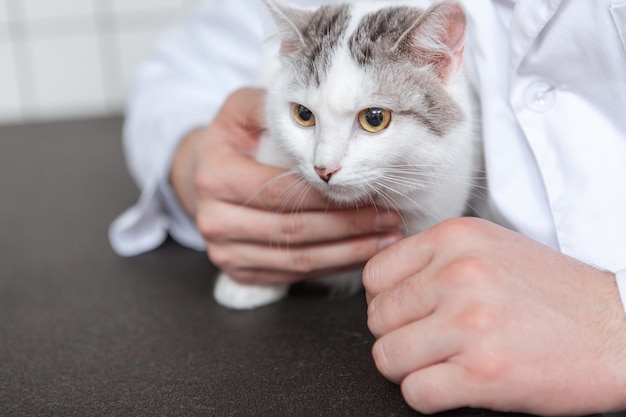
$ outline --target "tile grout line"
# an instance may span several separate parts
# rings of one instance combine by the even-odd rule
[[[121,38],[121,34],[140,32],[147,29],[151,32],[161,26],[156,22],[163,22],[164,15],[171,15],[172,10],[155,7],[144,12],[132,11],[123,14],[124,20],[120,20],[120,14],[111,0],[92,0],[93,10],[92,16],[87,15],[34,19],[30,16],[21,0],[5,0],[7,16],[7,40],[13,60],[12,65],[15,72],[15,84],[17,96],[14,119],[20,122],[25,122],[47,119],[48,110],[55,110],[55,102],[44,105],[42,94],[46,91],[46,85],[40,85],[37,70],[34,65],[36,61],[34,41],[79,36],[83,33],[88,21],[95,25],[96,55],[99,59],[99,68],[101,75],[95,86],[99,84],[104,94],[98,97],[93,97],[93,104],[104,114],[118,113],[124,107],[127,93],[125,83],[125,57]],[[31,25],[38,24],[38,31],[31,31]]]
[[[110,92],[114,92],[116,85],[122,83],[120,53],[118,45],[115,40],[118,35],[117,28],[115,24],[113,9],[111,4],[111,0],[104,2],[101,0],[92,0],[94,7],[94,15],[101,68],[103,79],[103,86],[105,94],[103,105],[107,114],[112,113],[117,110],[117,103],[114,102],[115,98],[110,95]],[[107,31],[109,36],[109,40],[107,40]]]
[[[21,39],[23,41],[25,37],[23,27],[18,28],[17,25],[21,25],[21,8],[18,0],[6,0],[5,4],[7,15],[7,35],[13,57],[13,63],[16,79],[16,83],[19,107],[19,120],[23,122],[26,118],[26,97],[29,91],[33,95],[35,95],[34,90],[28,82],[28,78],[32,79],[32,73],[27,54],[22,51],[18,51],[17,42]]]

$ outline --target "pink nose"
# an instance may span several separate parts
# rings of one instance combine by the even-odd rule
[[[315,166],[314,169],[318,175],[324,182],[328,183],[333,175],[338,172],[341,168],[332,169],[328,169],[324,167],[319,167]]]

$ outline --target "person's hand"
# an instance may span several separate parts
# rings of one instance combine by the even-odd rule
[[[170,172],[170,181],[183,206],[194,219],[205,240],[210,260],[235,280],[244,283],[292,282],[319,275],[363,266],[367,260],[382,248],[402,238],[397,230],[401,221],[398,215],[373,208],[338,210],[292,175],[285,176],[283,170],[256,162],[254,156],[264,124],[264,91],[256,89],[241,89],[230,96],[210,126],[192,132],[177,149]]]
[[[390,380],[400,384],[402,393],[409,405],[426,414],[465,406],[551,415],[578,415],[626,408],[626,321],[613,274],[595,269],[527,238],[483,220],[464,218],[446,221],[418,235],[410,237],[378,254],[365,266],[364,279],[368,300],[368,327],[378,339],[373,348],[373,357],[380,372]]]

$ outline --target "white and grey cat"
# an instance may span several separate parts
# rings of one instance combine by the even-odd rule
[[[286,168],[299,175],[328,199],[348,205],[366,201],[383,209],[402,213],[407,234],[417,233],[443,220],[462,215],[472,192],[473,179],[481,169],[475,100],[463,71],[463,54],[467,20],[463,8],[455,1],[440,1],[429,7],[415,7],[416,2],[363,1],[305,9],[274,0],[265,0],[279,30],[278,64],[269,82],[266,106],[268,131],[262,139],[257,160]],[[237,309],[250,309],[277,301],[286,295],[289,285],[240,285],[221,273],[213,293],[220,304]],[[324,278],[326,284],[352,292],[360,287],[360,271],[351,274]]]

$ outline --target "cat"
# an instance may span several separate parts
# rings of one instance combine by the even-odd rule
[[[266,109],[267,133],[262,137],[257,157],[258,161],[292,170],[329,200],[353,206],[357,202],[368,202],[384,210],[394,210],[402,214],[406,234],[415,234],[445,219],[464,215],[476,175],[481,169],[480,134],[477,128],[477,103],[463,70],[463,55],[466,30],[466,15],[461,5],[455,1],[440,1],[430,6],[416,7],[414,2],[365,1],[328,5],[305,9],[276,0],[264,0],[278,28],[279,47],[277,65],[267,86]],[[236,309],[251,309],[278,301],[286,295],[289,285],[240,285],[222,273],[215,286],[214,295],[219,304]],[[350,295],[360,288],[360,271],[321,279],[330,286]]]

